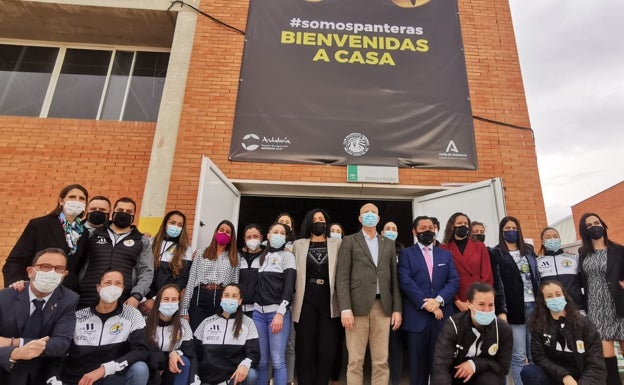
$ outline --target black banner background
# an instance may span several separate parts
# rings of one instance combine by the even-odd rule
[[[323,0],[315,2],[300,0],[251,0],[237,104],[229,159],[238,161],[302,163],[343,165],[348,164],[384,165],[404,167],[476,169],[477,161],[465,61],[456,1],[433,0],[423,5],[407,8],[398,7],[390,0]],[[347,23],[383,25],[383,32],[347,31]],[[333,22],[336,29],[303,28],[303,21]],[[375,52],[383,64],[362,64],[368,52]],[[372,38],[386,49],[363,47],[364,36]],[[386,48],[397,41],[404,45],[404,50]],[[349,59],[355,62],[340,63]]]

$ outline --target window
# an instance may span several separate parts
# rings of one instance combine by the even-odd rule
[[[0,45],[0,115],[39,116],[43,105],[59,49],[55,48],[8,45]]]
[[[9,115],[138,121],[156,121],[161,100],[169,57],[169,53],[155,52],[89,49],[65,47],[40,47],[9,45],[0,45],[0,114]]]

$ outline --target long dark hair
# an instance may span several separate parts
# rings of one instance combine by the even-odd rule
[[[235,314],[234,320],[233,331],[233,336],[237,339],[242,329],[242,323],[244,314],[243,312],[242,305],[239,305]],[[242,291],[239,285],[235,283],[228,283],[224,288],[225,291],[228,287],[232,287],[236,288],[241,296],[242,301]]]
[[[580,237],[582,241],[582,245],[579,249],[579,255],[584,257],[589,254],[593,253],[595,251],[593,245],[592,240],[587,230],[588,230],[585,224],[586,219],[590,216],[594,216],[598,218],[604,229],[604,235],[603,235],[605,246],[608,248],[615,244],[615,243],[609,240],[608,235],[608,226],[602,219],[599,215],[589,212],[591,213],[584,213],[579,220],[578,227]]]
[[[174,214],[182,217],[183,221],[182,231],[177,241],[171,240],[177,243],[177,246],[173,255],[170,265],[173,277],[177,277],[181,272],[183,265],[183,258],[190,246],[190,244],[187,232],[187,217],[180,211],[174,210],[167,213],[164,218],[157,233],[156,234],[153,239],[152,249],[154,260],[154,269],[158,268],[160,264],[160,258],[162,250],[162,246],[166,233],[167,223]]]
[[[273,223],[268,229],[266,238],[268,241],[268,245],[267,246],[263,251],[260,257],[259,264],[261,267],[264,264],[266,256],[268,253],[270,249],[272,249],[271,245],[270,244],[270,240],[268,240],[268,234],[270,234],[271,230],[276,226],[281,226],[285,229],[283,224],[277,223]],[[283,248],[285,246],[282,246],[282,250]]]
[[[501,221],[499,225],[499,243],[498,247],[504,251],[509,252],[509,249],[504,238],[503,231],[504,226],[509,222],[513,222],[516,226],[518,231],[518,239],[516,244],[521,255],[526,257],[528,248],[525,243],[520,223],[518,219],[514,217],[510,216],[505,216]]]
[[[328,238],[330,231],[330,227],[331,219],[328,213],[323,209],[319,208],[315,208],[315,209],[308,211],[305,215],[301,226],[301,230],[300,235],[305,238],[311,238],[311,232],[312,228],[313,218],[316,213],[321,213],[324,217],[326,225],[326,230],[324,235]]]
[[[85,203],[88,202],[88,193],[87,189],[83,186],[79,184],[71,184],[66,186],[59,192],[59,196],[58,198],[63,199],[67,196],[70,191],[74,189],[78,189],[82,191],[85,195]],[[49,215],[59,215],[62,211],[62,207],[59,203],[57,198],[57,202],[56,208],[49,213]]]
[[[211,260],[215,260],[218,257],[217,252],[217,244],[215,238],[215,236],[220,226],[224,224],[230,227],[231,231],[231,236],[230,243],[226,247],[228,254],[229,259],[231,267],[236,267],[238,263],[238,259],[237,244],[235,227],[232,222],[226,220],[222,220],[216,227],[214,231],[212,239],[208,247],[204,251],[202,255],[203,258],[207,258]]]
[[[455,212],[448,220],[446,226],[442,243],[445,244],[449,244],[455,240],[454,233],[454,225],[455,221],[458,217],[463,216],[467,219],[468,223],[467,225],[469,229],[468,237],[470,236],[471,222],[469,216],[461,212]]]
[[[146,315],[146,336],[148,345],[158,348],[158,344],[156,338],[157,328],[160,322],[159,313],[159,308],[164,291],[170,288],[173,288],[177,291],[180,303],[181,297],[181,292],[178,286],[174,284],[167,284],[160,289],[155,300],[151,311]],[[170,350],[174,350],[176,344],[182,337],[182,329],[180,317],[180,311],[178,310],[173,316],[171,321],[172,331],[169,344]]]
[[[281,216],[286,216],[290,219],[291,223],[290,230],[291,228],[290,234],[286,233],[286,242],[291,242],[295,240],[296,239],[295,222],[292,216],[288,213],[283,212],[285,213],[280,213],[276,218],[274,223],[278,223],[279,218],[283,217]]]
[[[546,304],[543,292],[543,288],[548,285],[554,284],[560,288],[567,302],[565,308],[566,327],[570,327],[576,330],[581,330],[584,322],[583,317],[578,311],[573,299],[569,296],[560,281],[555,280],[549,280],[541,282],[536,298],[535,309],[527,322],[527,327],[532,333],[541,335],[549,331],[549,320],[553,318]]]

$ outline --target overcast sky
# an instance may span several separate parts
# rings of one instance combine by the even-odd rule
[[[535,133],[539,167],[544,198],[549,224],[571,215],[571,206],[623,180],[624,176],[624,1],[618,0],[577,1],[573,0],[510,0],[510,4],[532,128]]]

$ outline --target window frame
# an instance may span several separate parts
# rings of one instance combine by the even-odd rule
[[[118,52],[132,52],[133,56],[127,83],[125,87],[123,102],[117,119],[109,121],[124,121],[123,118],[125,112],[137,58],[139,52],[171,53],[171,49],[139,46],[105,45],[91,44],[32,41],[26,41],[0,38],[0,44],[9,45],[40,47],[57,48],[58,52],[54,66],[38,118],[47,118],[61,73],[62,66],[68,49],[77,49],[101,51],[111,51],[111,56],[100,99],[97,114],[93,120],[101,120],[105,98],[109,85],[113,68],[114,61]],[[165,85],[167,78],[165,77]]]

